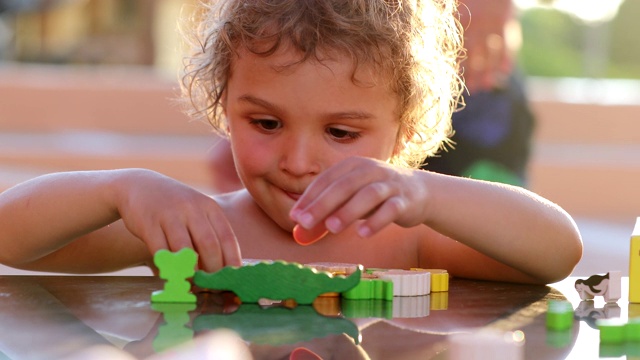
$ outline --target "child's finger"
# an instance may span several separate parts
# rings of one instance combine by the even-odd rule
[[[218,270],[224,266],[223,253],[216,233],[205,217],[205,220],[198,223],[194,223],[190,225],[189,230],[194,247],[198,253],[199,263],[202,269],[207,272],[213,272]]]
[[[183,223],[177,220],[172,220],[167,223],[161,223],[161,228],[163,232],[166,244],[165,247],[174,252],[178,251],[186,247],[193,248],[192,239],[188,229],[187,229]]]
[[[298,244],[303,245],[309,245],[318,241],[328,234],[328,232],[323,223],[320,223],[314,227],[310,229],[306,229],[298,224],[294,227],[293,231],[293,235],[294,239]]]
[[[350,161],[343,161],[337,164],[336,164],[320,174],[308,187],[292,209],[292,214],[295,214],[299,210],[304,210],[308,207],[323,193],[338,180],[343,178],[346,176],[353,176],[353,169],[357,171],[357,167],[354,169]]]
[[[306,192],[293,209],[291,213],[292,220],[298,223],[307,229],[314,227],[350,200],[358,191],[362,186],[370,181],[367,177],[371,175],[370,172],[362,171],[359,169],[354,169],[338,177],[331,176],[332,182],[325,185],[326,178],[321,179],[317,179],[320,184],[314,183],[308,193]]]
[[[396,221],[396,220],[402,213],[406,211],[407,205],[401,197],[391,197],[385,201],[382,205],[366,219],[364,223],[358,225],[357,231],[359,235],[364,238],[372,236],[386,226]]]
[[[374,182],[358,190],[356,194],[347,202],[329,216],[325,221],[325,226],[333,233],[338,233],[354,222],[360,219],[365,219],[371,216],[391,195],[391,189],[386,183],[380,182]]]
[[[162,228],[157,226],[151,226],[145,233],[141,235],[141,239],[146,245],[149,250],[150,254],[154,255],[158,251],[164,249],[168,249],[168,242],[165,236],[164,232]]]
[[[223,256],[223,266],[242,266],[242,260],[240,248],[236,237],[230,224],[225,217],[215,216],[212,219],[210,215],[210,220],[214,227]]]

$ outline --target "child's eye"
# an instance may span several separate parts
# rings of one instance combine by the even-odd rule
[[[253,119],[255,120],[251,120],[251,123],[262,130],[269,131],[273,131],[278,129],[282,126],[281,125],[280,121],[276,120],[268,119]]]
[[[360,134],[357,132],[350,131],[338,128],[333,127],[327,129],[327,133],[334,138],[340,140],[352,140],[356,139],[360,137]]]

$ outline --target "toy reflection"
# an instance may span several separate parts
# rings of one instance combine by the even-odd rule
[[[229,292],[220,293],[204,291],[198,294],[199,303],[197,311],[185,304],[154,304],[152,307],[163,314],[157,325],[157,331],[151,331],[146,340],[138,343],[138,350],[129,346],[128,351],[142,355],[140,351],[145,351],[149,357],[148,339],[152,337],[153,351],[162,351],[179,347],[181,342],[187,344],[220,331],[230,331],[242,339],[253,358],[274,359],[323,358],[337,354],[339,358],[366,359],[364,352],[358,344],[361,340],[359,329],[354,323],[341,315],[339,297],[319,297],[312,306],[299,305],[292,301],[262,301],[258,304],[241,304],[238,298]]]
[[[593,301],[587,300],[582,300],[574,312],[574,317],[576,320],[583,321],[589,325],[592,329],[599,329],[595,322],[599,319],[619,318],[621,315],[621,309],[617,303],[606,303],[602,308],[595,308]]]

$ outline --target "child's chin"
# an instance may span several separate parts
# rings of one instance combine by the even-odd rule
[[[279,217],[277,218],[273,216],[270,216],[271,219],[283,230],[289,233],[292,233],[294,228],[297,224],[295,223],[287,217]]]

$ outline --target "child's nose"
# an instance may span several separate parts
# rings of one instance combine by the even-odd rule
[[[321,150],[313,140],[308,137],[298,137],[295,139],[289,139],[284,145],[281,161],[281,168],[285,171],[294,176],[316,175],[320,170],[319,162],[321,155]]]

